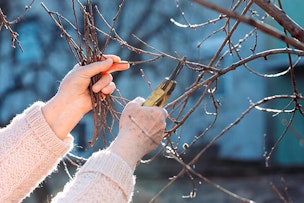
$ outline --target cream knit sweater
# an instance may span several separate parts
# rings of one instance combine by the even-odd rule
[[[45,103],[37,102],[20,114],[16,116],[8,126],[0,130],[0,203],[11,203],[20,202],[27,196],[55,169],[63,156],[72,148],[72,141],[61,141],[54,133],[44,119],[41,108]],[[114,203],[126,202],[130,201],[133,192],[135,181],[132,170],[127,163],[118,156],[105,150],[95,153],[77,173],[75,177],[65,186],[64,190],[55,197],[51,202],[70,203],[77,202],[94,203],[100,202],[105,203],[109,202]]]

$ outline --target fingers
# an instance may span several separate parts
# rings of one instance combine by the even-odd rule
[[[113,78],[111,74],[103,74],[103,75],[100,80],[97,81],[92,87],[93,92],[95,92],[96,93],[101,91],[102,93],[107,94],[112,94],[116,87],[114,83],[112,82]]]
[[[112,94],[116,88],[115,84],[113,82],[113,77],[109,74],[116,71],[120,71],[127,70],[129,67],[129,63],[125,62],[120,63],[121,61],[120,57],[115,55],[103,55],[101,61],[96,62],[83,66],[76,65],[73,70],[75,72],[79,71],[81,76],[85,78],[89,79],[94,76],[99,74],[103,74],[102,75],[101,79],[94,84],[92,88],[92,91],[96,93],[101,92],[105,94]]]
[[[166,119],[167,118],[169,114],[168,113],[166,109],[162,108],[161,108],[163,112],[163,117],[164,115]]]
[[[107,94],[111,94],[115,91],[116,87],[115,83],[113,82],[110,83],[110,84],[101,90],[102,93]]]

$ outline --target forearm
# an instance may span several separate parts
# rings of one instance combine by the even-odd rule
[[[105,203],[122,202],[129,202],[132,196],[135,183],[135,178],[133,175],[133,171],[130,167],[122,158],[115,154],[107,150],[103,150],[105,151],[100,151],[93,154],[86,163],[77,173],[74,179],[70,183],[65,186],[64,191],[60,193],[53,199],[52,203],[58,202],[62,203],[75,202],[73,203],[82,202],[101,202]]]
[[[55,133],[57,137],[64,141],[69,138],[67,136],[77,124],[81,119],[85,113],[89,110],[91,105],[91,101],[86,99],[84,100],[73,100],[71,101],[64,96],[60,95],[57,95],[47,102],[45,106],[42,107],[42,111],[47,122],[51,128]]]
[[[46,122],[41,111],[43,104],[42,102],[36,103],[22,114],[15,117],[10,125],[0,131],[0,141],[1,145],[0,152],[0,202],[16,202],[20,201],[32,191],[46,176],[52,172],[59,162],[62,156],[64,156],[70,149],[72,145],[71,142],[64,142],[57,138],[57,137]]]

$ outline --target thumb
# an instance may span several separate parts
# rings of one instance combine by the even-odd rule
[[[121,61],[121,58],[119,56],[113,55],[103,55],[101,59],[101,61],[106,59],[110,58],[114,61],[113,62],[112,66],[108,69],[107,68],[106,73],[110,73],[109,74],[113,72],[119,71],[123,71],[129,69],[130,65],[127,61]]]
[[[97,62],[92,63],[82,67],[82,69],[85,73],[87,76],[92,77],[100,73],[105,72],[113,65],[113,60],[110,58],[107,59],[103,61]]]
[[[136,97],[135,99],[130,102],[131,103],[135,103],[139,105],[142,105],[145,101],[145,99],[141,97]]]
[[[129,69],[130,65],[126,62],[120,62],[122,63],[117,63],[112,65],[109,69],[106,70],[106,73],[110,73],[109,74],[113,72],[119,71],[123,71]]]

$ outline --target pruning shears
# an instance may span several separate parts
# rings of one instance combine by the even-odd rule
[[[185,63],[186,59],[184,56],[170,76],[165,78],[159,86],[151,93],[143,104],[143,106],[155,106],[162,107],[167,101],[171,95],[176,86],[176,82],[175,80],[178,75],[183,67]]]

